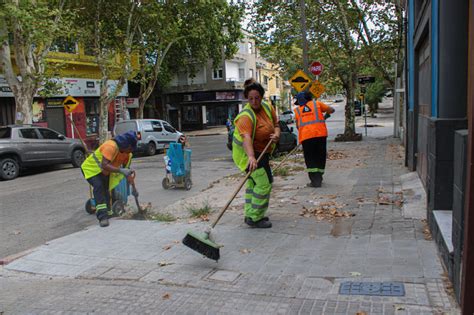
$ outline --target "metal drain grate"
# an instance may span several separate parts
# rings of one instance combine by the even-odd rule
[[[339,294],[344,295],[361,295],[384,296],[405,296],[405,289],[403,283],[389,282],[353,282],[349,281],[341,283],[340,287]]]

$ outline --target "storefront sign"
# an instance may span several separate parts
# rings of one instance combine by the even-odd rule
[[[226,91],[228,92],[216,92],[216,100],[234,100],[235,98],[235,92],[231,91]]]
[[[125,99],[126,103],[126,107],[129,108],[138,108],[139,106],[139,99],[137,98],[127,98]]]
[[[5,77],[1,76],[0,77],[0,97],[14,97],[13,93],[6,80]]]

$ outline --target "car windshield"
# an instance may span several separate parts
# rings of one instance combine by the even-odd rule
[[[0,139],[4,139],[12,137],[11,136],[11,128],[9,127],[1,127],[0,130]]]

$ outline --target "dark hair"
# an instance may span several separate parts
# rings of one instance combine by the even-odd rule
[[[257,81],[253,78],[248,78],[250,79],[245,80],[244,84],[244,88],[250,85],[251,84],[256,82]]]
[[[261,84],[255,82],[251,84],[246,86],[244,90],[244,97],[247,98],[250,91],[255,90],[258,92],[259,92],[260,96],[263,98],[265,91]]]

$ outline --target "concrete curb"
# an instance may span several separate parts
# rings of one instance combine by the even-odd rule
[[[25,256],[31,253],[37,249],[39,247],[34,247],[24,251],[14,254],[11,255],[0,259],[0,266],[5,266],[16,260]]]

